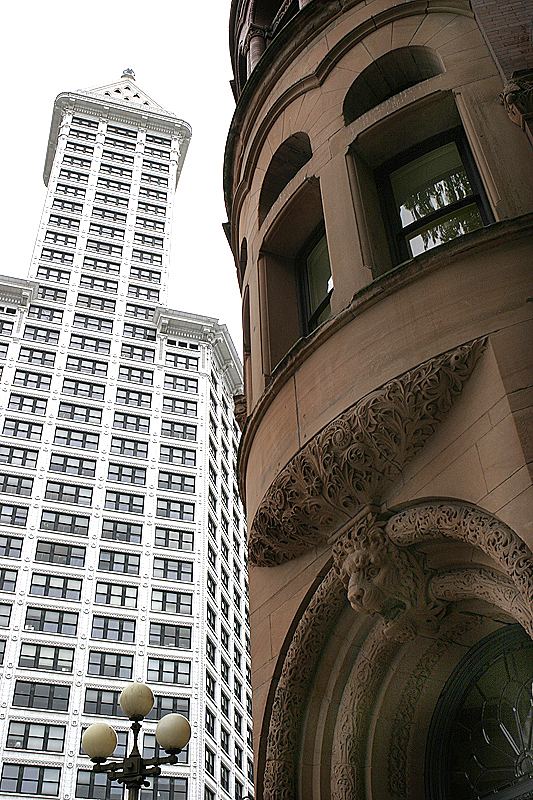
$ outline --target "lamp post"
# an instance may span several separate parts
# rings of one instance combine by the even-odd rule
[[[169,754],[165,757],[143,758],[138,748],[138,736],[141,726],[140,722],[152,709],[154,701],[153,693],[148,686],[140,683],[132,683],[125,687],[120,696],[120,705],[124,713],[132,722],[134,741],[130,754],[122,760],[105,762],[114,751],[117,744],[117,736],[113,728],[105,723],[95,723],[86,730],[82,738],[82,748],[94,763],[93,771],[97,773],[108,773],[108,779],[122,783],[128,788],[128,800],[138,800],[139,791],[142,786],[149,786],[147,778],[161,775],[161,764],[178,764],[178,754],[189,742],[191,730],[188,720],[180,714],[168,714],[159,721],[156,728],[156,738],[161,748]]]

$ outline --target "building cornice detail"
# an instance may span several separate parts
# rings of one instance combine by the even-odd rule
[[[448,412],[471,374],[486,345],[486,339],[477,339],[426,361],[363,398],[332,421],[300,450],[278,474],[258,507],[250,528],[249,555],[251,563],[257,566],[273,566],[296,557],[311,548],[338,537],[345,526],[365,507],[379,504],[386,490],[421,449]]]

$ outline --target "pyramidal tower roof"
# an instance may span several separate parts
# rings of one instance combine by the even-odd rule
[[[160,105],[136,84],[134,71],[129,68],[123,71],[120,80],[106,85],[70,92],[60,93],[55,100],[43,177],[47,186],[56,151],[62,123],[65,113],[74,114],[78,112],[98,118],[105,114],[108,120],[125,124],[134,124],[144,127],[149,119],[149,127],[166,135],[177,136],[181,144],[178,168],[179,173],[191,135],[191,129],[188,124]]]
[[[80,90],[80,94],[97,97],[111,102],[121,103],[131,108],[141,107],[146,110],[150,110],[161,113],[162,112],[171,116],[176,116],[171,112],[167,111],[138,86],[135,80],[135,75],[132,69],[124,69],[120,80],[110,84],[87,89]]]

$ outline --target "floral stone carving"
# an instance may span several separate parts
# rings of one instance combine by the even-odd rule
[[[384,492],[423,446],[449,410],[465,384],[485,347],[485,340],[479,339],[429,360],[371,393],[341,414],[312,439],[279,473],[261,502],[251,526],[249,544],[250,562],[258,566],[272,566],[288,560],[323,542],[352,520],[362,508],[377,504]]]

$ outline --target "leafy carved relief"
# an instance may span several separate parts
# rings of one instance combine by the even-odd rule
[[[471,373],[485,346],[485,340],[476,340],[425,362],[367,396],[332,421],[303,448],[276,477],[260,505],[251,526],[249,544],[250,562],[258,566],[272,566],[288,560],[323,542],[353,519],[362,508],[379,502],[384,492],[424,445],[451,407]]]
[[[447,603],[470,598],[484,599],[516,619],[533,637],[533,557],[528,548],[510,528],[489,513],[467,504],[434,501],[415,505],[384,520],[373,506],[362,510],[333,547],[333,566],[318,588],[299,622],[284,660],[274,697],[267,741],[263,800],[294,800],[298,734],[310,684],[326,639],[347,598],[355,611],[375,617],[374,624],[358,652],[337,715],[331,765],[331,800],[354,800],[364,795],[366,740],[372,707],[388,666],[397,650],[423,630],[443,628],[408,680],[391,733],[388,770],[390,796],[408,798],[406,770],[410,732],[408,716],[412,716],[426,680],[452,640],[456,640],[462,629],[445,616]],[[435,538],[465,541],[492,558],[494,568],[477,565],[430,570],[414,545]],[[465,625],[475,624],[473,615]]]

